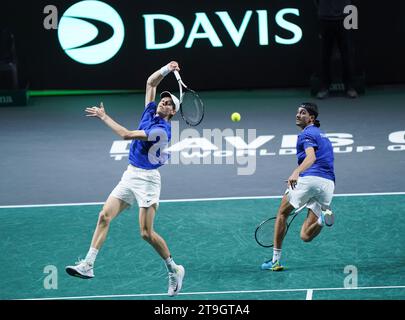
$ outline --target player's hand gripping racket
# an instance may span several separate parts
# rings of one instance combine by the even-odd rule
[[[268,218],[259,224],[255,231],[255,239],[258,244],[263,247],[269,248],[274,246],[274,225],[275,227],[276,216]],[[291,224],[300,211],[305,208],[306,204],[301,207],[295,210],[289,215],[287,223],[285,232],[283,238],[285,237]]]
[[[204,106],[202,101],[197,93],[184,84],[177,70],[176,70],[173,72],[179,85],[180,99],[180,112],[182,117],[187,124],[191,126],[196,126],[202,122],[204,115]]]

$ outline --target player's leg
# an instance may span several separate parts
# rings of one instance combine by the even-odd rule
[[[307,204],[308,212],[307,217],[302,226],[301,231],[301,239],[306,242],[313,240],[320,232],[325,225],[331,227],[334,223],[334,215],[330,208],[331,202],[333,197],[334,187],[334,182],[330,180],[319,177],[312,177],[311,182],[313,186],[313,189],[319,190]]]
[[[287,221],[289,215],[295,208],[290,204],[288,195],[286,193],[282,199],[281,203],[279,207],[275,223],[274,230],[274,240],[273,255],[272,259],[264,262],[261,267],[262,270],[266,270],[279,271],[283,270],[283,267],[280,262],[282,249],[282,244],[286,229]]]
[[[304,222],[301,229],[300,235],[301,239],[305,242],[309,242],[311,241],[321,232],[323,225],[319,223],[319,220],[317,215],[310,209],[308,209],[308,212],[307,217]]]
[[[75,276],[86,279],[95,277],[93,270],[96,257],[107,236],[110,224],[113,219],[121,212],[128,207],[127,203],[111,195],[110,195],[104,205],[100,212],[95,231],[94,231],[92,239],[90,248],[84,260],[79,261],[76,266],[66,266],[66,272],[70,275]]]
[[[155,215],[157,210],[160,196],[161,184],[161,180],[159,172],[156,170],[144,170],[136,168],[136,179],[134,179],[133,187],[133,191],[136,197],[139,208],[139,225],[142,238],[154,247],[154,248],[163,259],[166,259],[170,257],[170,252],[165,241],[160,235],[155,232],[153,227]]]
[[[155,204],[149,207],[140,207],[139,212],[139,220],[140,232],[143,239],[153,246],[153,247],[165,262],[168,271],[169,277],[169,282],[168,295],[171,296],[177,295],[181,289],[183,280],[185,273],[184,267],[176,264],[171,256],[170,252],[165,240],[155,231],[153,225],[156,212],[157,205]]]
[[[280,263],[283,239],[285,234],[287,221],[288,217],[294,209],[303,208],[311,198],[314,191],[313,186],[312,177],[300,177],[295,188],[293,189],[289,187],[282,199],[278,212],[275,224],[274,236],[273,259],[262,264],[262,269],[266,270],[279,271],[284,269]]]
[[[165,260],[170,257],[170,252],[167,245],[165,241],[159,234],[155,232],[153,227],[154,219],[156,212],[156,204],[155,204],[147,208],[143,207],[139,208],[139,219],[140,233],[142,238],[146,241],[153,246],[153,247],[161,257]]]
[[[274,237],[274,248],[278,248],[281,250],[283,240],[286,229],[287,219],[290,214],[294,209],[294,207],[290,204],[288,195],[286,194],[285,194],[282,199],[281,203],[279,207],[275,224]]]
[[[99,218],[98,219],[96,228],[92,238],[91,247],[99,250],[103,244],[107,236],[111,221],[120,213],[127,208],[128,208],[129,204],[122,200],[110,195],[108,198],[99,214]]]

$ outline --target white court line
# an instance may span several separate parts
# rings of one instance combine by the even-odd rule
[[[307,292],[306,296],[306,300],[312,300],[313,296],[313,289],[308,289]]]
[[[283,289],[261,290],[230,291],[204,292],[200,292],[178,293],[183,296],[190,295],[208,295],[231,294],[261,293],[291,292],[300,292],[307,291],[307,299],[308,297],[308,292],[311,292],[311,299],[313,291],[327,291],[350,290],[363,290],[386,289],[405,289],[405,285],[401,286],[374,286],[366,287],[346,288],[342,287],[334,288],[315,288],[309,289],[305,288],[291,289]],[[18,300],[57,300],[64,299],[62,300],[73,299],[86,299],[109,298],[118,298],[139,297],[162,296],[167,296],[167,293],[158,293],[156,294],[133,294],[111,295],[78,296],[62,297],[42,298],[20,299]]]
[[[283,197],[281,196],[247,196],[245,197],[229,197],[207,198],[183,199],[160,200],[160,203],[192,202],[215,201],[241,200],[271,199],[278,199]],[[6,205],[0,206],[0,209],[15,208],[24,208],[47,207],[74,206],[80,206],[101,205],[105,202],[88,202],[86,203],[72,203],[50,204],[41,204],[19,205]],[[335,194],[334,197],[345,197],[368,196],[374,196],[397,195],[405,195],[405,192],[386,192],[384,193],[359,193],[339,194]]]

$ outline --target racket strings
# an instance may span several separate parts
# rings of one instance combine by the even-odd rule
[[[255,235],[256,241],[262,246],[266,247],[270,247],[273,245],[274,233],[275,218],[272,218],[262,223],[257,229]]]
[[[202,121],[204,114],[204,107],[202,102],[197,93],[190,91],[188,91],[183,94],[181,106],[181,112],[182,116],[187,123],[191,125],[198,125]]]
[[[260,224],[257,228],[255,232],[255,238],[257,242],[260,246],[267,247],[265,248],[273,247],[274,243],[274,230],[276,219],[276,217],[272,217],[265,221]],[[283,238],[284,239],[286,235],[291,224],[296,217],[298,215],[299,211],[295,211],[288,216],[288,220],[286,224],[284,233]]]

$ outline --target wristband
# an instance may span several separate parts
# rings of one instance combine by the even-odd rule
[[[168,75],[171,71],[168,66],[169,65],[167,65],[163,66],[160,70],[160,74],[164,77]]]

